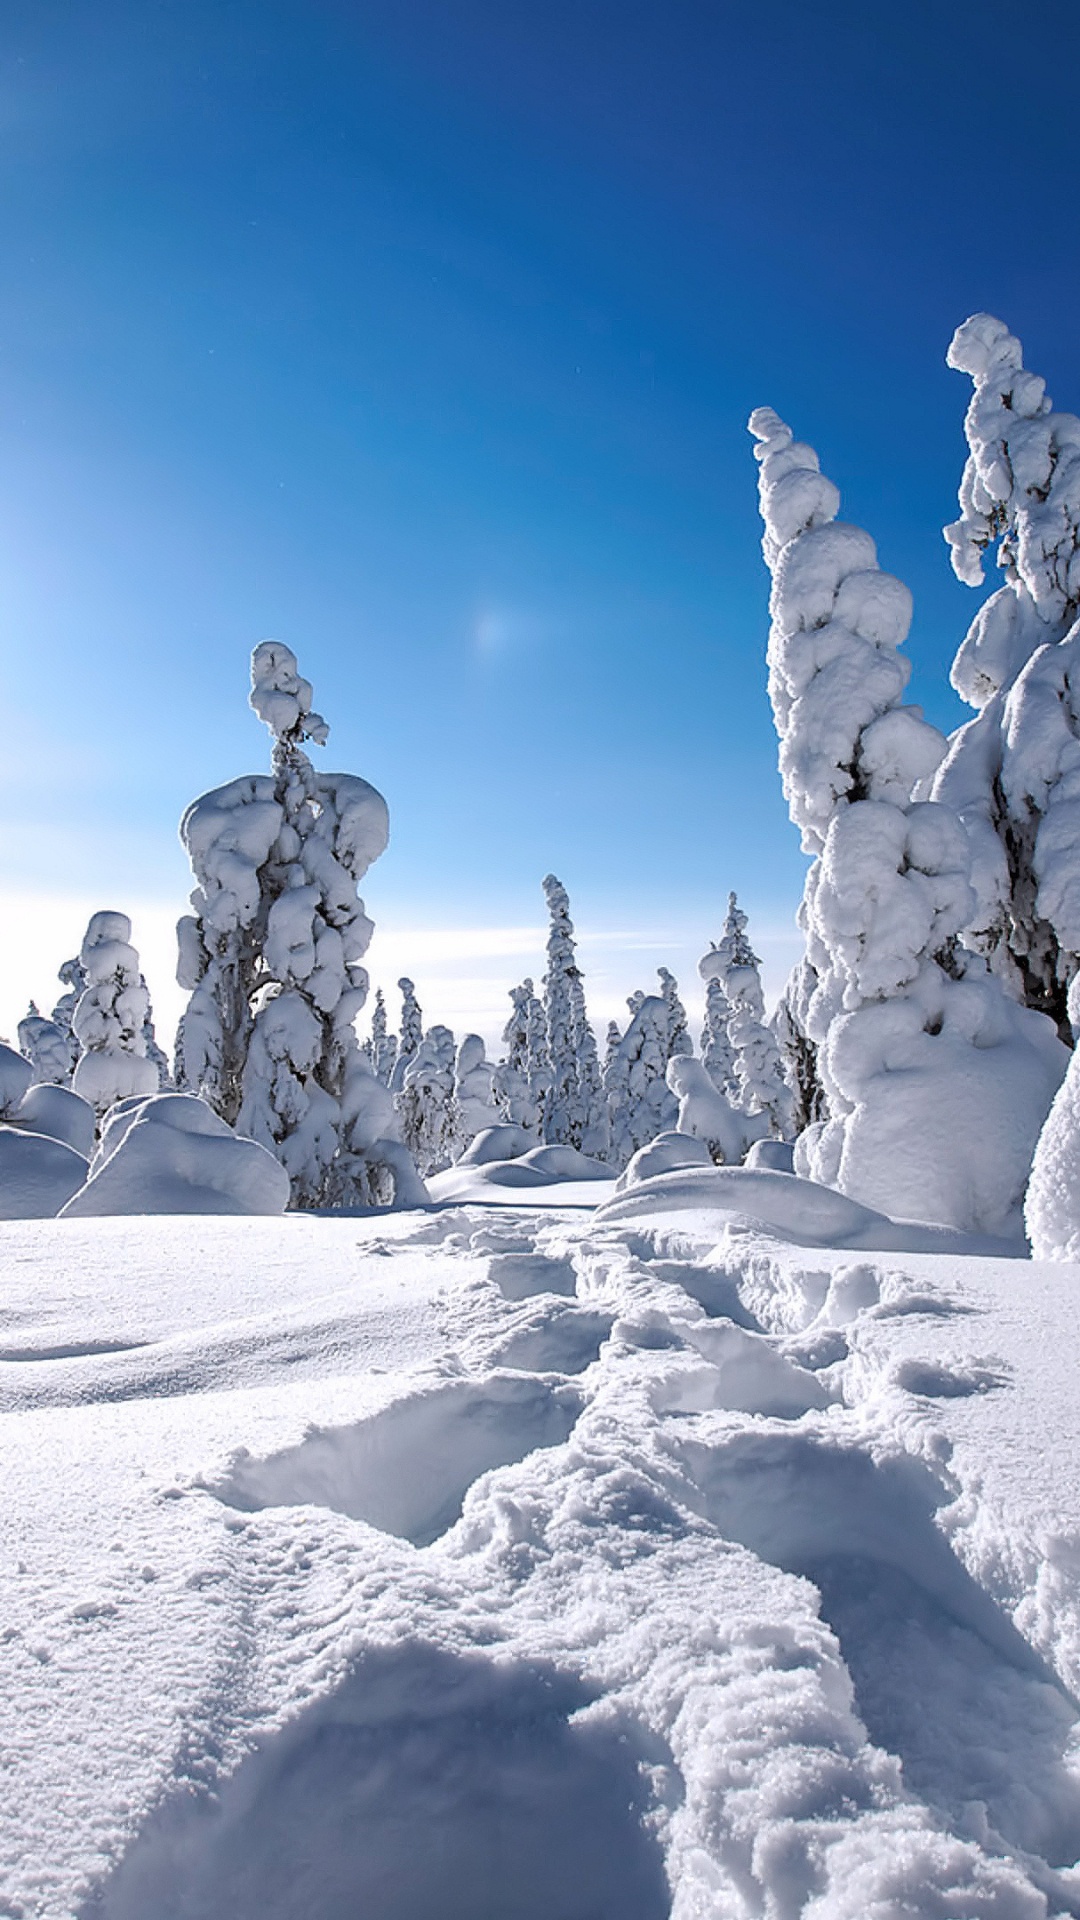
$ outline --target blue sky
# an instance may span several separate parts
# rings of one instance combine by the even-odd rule
[[[739,889],[778,979],[805,867],[779,791],[764,671],[766,596],[746,414],[768,402],[817,445],[845,504],[916,593],[913,693],[943,726],[963,718],[946,673],[976,599],[952,580],[939,528],[954,512],[967,384],[943,365],[953,326],[981,306],[1008,320],[1060,405],[1080,407],[1074,85],[1080,29],[1072,7],[769,5],[503,0],[166,0],[32,1],[0,18],[0,637],[10,727],[0,774],[0,910],[50,929],[15,942],[0,983],[0,1027],[11,1028],[32,973],[76,947],[84,907],[128,907],[159,972],[150,981],[169,1008],[167,928],[187,889],[175,821],[195,792],[266,762],[266,737],[245,706],[249,647],[270,634],[293,645],[333,728],[326,759],[372,778],[390,800],[393,845],[364,888],[377,927],[373,976],[410,964],[432,1016],[491,1027],[495,1015],[469,978],[512,981],[541,921],[539,879],[557,870],[590,939],[601,1014],[669,953],[685,970]]]

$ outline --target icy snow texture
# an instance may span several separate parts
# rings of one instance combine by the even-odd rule
[[[117,1101],[150,1094],[159,1087],[159,1070],[147,1054],[146,1029],[149,1012],[149,1000],[131,937],[131,921],[122,913],[103,911],[91,917],[79,956],[87,981],[73,1014],[73,1032],[81,1050],[72,1081],[74,1091],[92,1104],[99,1116]]]
[[[940,760],[944,742],[915,710],[898,705],[909,667],[896,652],[911,619],[908,591],[878,569],[873,540],[859,529],[833,524],[839,496],[818,474],[817,457],[767,408],[752,416],[767,558],[773,571],[770,683],[788,802],[813,858],[799,915],[807,940],[806,1036],[814,1045],[829,1116],[799,1136],[795,1169],[885,1212],[994,1233],[1014,1230],[1034,1146],[1068,1059],[1049,1022],[1010,1000],[979,958],[957,948],[972,911],[971,856],[963,823],[951,806],[909,798]]]
[[[105,1215],[198,1214],[275,1214],[284,1212],[289,1198],[288,1176],[275,1157],[250,1139],[238,1138],[204,1101],[190,1094],[165,1093],[142,1101],[125,1101],[107,1119],[98,1151],[90,1167],[89,1181],[64,1207],[65,1217],[86,1218]]]
[[[274,734],[273,773],[237,779],[195,800],[183,818],[180,832],[195,871],[194,914],[180,922],[180,983],[193,990],[178,1036],[178,1083],[204,1096],[221,1118],[275,1153],[289,1174],[294,1205],[367,1199],[367,1178],[344,1121],[350,1075],[363,1069],[353,1023],[366,998],[369,979],[361,962],[373,932],[356,885],[388,843],[387,808],[380,794],[357,776],[316,771],[299,745],[304,739],[325,740],[326,724],[310,710],[311,691],[288,647],[265,641],[252,654],[252,704]]]
[[[965,421],[969,452],[960,488],[961,517],[945,530],[957,576],[972,586],[983,581],[982,554],[995,540],[1006,583],[979,610],[953,664],[952,683],[980,715],[954,735],[933,792],[959,809],[973,838],[975,903],[966,937],[1025,1004],[1050,1013],[1066,1036],[1066,989],[1080,962],[1080,633],[1075,625],[1080,604],[1080,419],[1053,409],[1041,379],[1023,368],[1021,344],[999,320],[978,313],[956,331],[948,364],[970,375],[975,386]]]

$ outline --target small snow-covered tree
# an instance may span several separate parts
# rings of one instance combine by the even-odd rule
[[[449,1167],[460,1151],[464,1142],[462,1120],[455,1096],[455,1045],[452,1030],[437,1024],[427,1031],[405,1068],[403,1084],[396,1100],[404,1143],[412,1155],[423,1178]]]
[[[952,737],[933,795],[958,809],[972,838],[975,908],[963,939],[986,958],[1017,999],[1054,1017],[1063,1039],[1071,1039],[1066,1006],[1067,987],[1080,966],[1080,542],[1080,418],[1054,409],[1041,378],[1024,369],[1021,344],[998,319],[978,313],[958,329],[949,348],[949,365],[970,375],[975,387],[965,421],[969,452],[960,488],[960,518],[945,530],[957,576],[972,587],[983,582],[983,554],[995,543],[1004,583],[979,609],[952,666],[952,684],[978,715]]]
[[[605,1072],[605,1090],[608,1101],[610,1137],[609,1159],[620,1170],[639,1148],[649,1143],[660,1132],[676,1126],[679,1102],[668,1086],[665,1077],[670,1054],[670,1010],[662,995],[642,996],[640,1003]]]
[[[538,1034],[542,1029],[542,1010],[535,998],[532,980],[526,979],[522,984],[510,990],[511,1013],[502,1034],[506,1055],[494,1072],[493,1093],[501,1119],[536,1133],[539,1129],[543,1094],[546,1090],[546,1078],[542,1089],[537,1086],[538,1067],[533,1057],[532,1044],[534,1032]],[[541,1019],[538,1024],[532,1011],[534,1007],[540,1011]]]
[[[816,455],[771,410],[762,409],[749,422],[759,462],[765,557],[773,576],[768,685],[780,741],[780,765],[789,808],[813,859],[800,912],[813,979],[805,1018],[828,1103],[828,1118],[799,1136],[795,1169],[885,1211],[995,1232],[1013,1226],[1037,1138],[1067,1057],[1049,1022],[1010,1000],[979,958],[958,946],[972,913],[971,852],[963,825],[952,806],[910,799],[941,763],[945,742],[902,697],[910,666],[898,651],[910,625],[911,597],[903,584],[879,568],[874,543],[864,531],[836,521],[840,495],[820,471]]]
[[[180,922],[180,983],[192,990],[177,1039],[177,1084],[201,1094],[224,1119],[274,1152],[289,1171],[293,1205],[306,1207],[347,1200],[335,1162],[350,1154],[348,1081],[364,1069],[353,1023],[367,996],[368,979],[361,961],[374,931],[357,893],[357,883],[388,842],[387,808],[382,796],[358,776],[317,771],[303,749],[305,742],[325,743],[328,725],[312,708],[312,690],[289,647],[268,640],[253,651],[250,703],[273,737],[271,774],[244,776],[200,797],[187,810],[180,829],[196,875],[192,914]]]
[[[396,1061],[398,1045],[397,1036],[389,1032],[383,991],[379,987],[376,991],[368,1046],[370,1064],[377,1079],[385,1086],[389,1085]]]
[[[669,1058],[685,1054],[690,1055],[693,1051],[685,1009],[679,997],[677,981],[668,968],[661,966],[658,970],[662,997],[668,1010],[668,1046]]]
[[[79,957],[87,982],[75,1008],[72,1027],[81,1049],[73,1080],[73,1090],[92,1105],[99,1118],[118,1100],[151,1095],[159,1090],[158,1070],[146,1051],[145,1028],[150,1005],[139,967],[138,956],[131,943],[131,921],[123,913],[104,911],[91,916]]]
[[[71,1034],[55,1021],[41,1015],[32,999],[27,1014],[17,1025],[19,1049],[32,1063],[35,1083],[69,1087],[73,1068]]]
[[[810,1038],[807,1029],[808,1008],[812,994],[819,982],[805,955],[792,970],[773,1015],[770,1025],[780,1051],[785,1081],[792,1095],[792,1138],[826,1118],[827,1104],[818,1066],[818,1047]]]
[[[1057,1093],[1036,1146],[1025,1202],[1025,1224],[1035,1259],[1080,1262],[1080,1047],[1074,1047],[1066,1075]],[[1068,1008],[1074,1035],[1080,1031],[1080,974],[1075,975],[1069,991]]]
[[[605,1045],[605,1055],[603,1065],[603,1076],[606,1080],[607,1073],[621,1040],[622,1036],[617,1021],[611,1020],[608,1024]]]
[[[461,1144],[466,1144],[480,1132],[502,1122],[503,1115],[495,1105],[494,1084],[498,1068],[486,1058],[485,1043],[480,1035],[465,1035],[458,1049],[455,1066],[454,1095],[460,1117]]]
[[[79,1052],[79,1044],[73,1029],[73,1021],[75,1008],[87,983],[85,970],[77,954],[62,964],[58,971],[58,977],[67,990],[57,1001],[52,1011],[51,1020],[68,1036],[70,1049],[70,1072],[73,1073]]]
[[[417,999],[413,980],[403,976],[397,983],[402,996],[400,1032],[397,1042],[396,1053],[389,1084],[396,1095],[403,1088],[408,1067],[419,1051],[423,1036],[422,1011]]]
[[[713,970],[717,949],[713,945],[699,963],[699,972],[706,985],[705,1017],[701,1037],[702,1062],[716,1091],[731,1102],[736,1095],[735,1055],[727,1032],[732,1011],[719,972]]]
[[[700,970],[711,986],[714,981],[728,1007],[727,1040],[732,1060],[730,1088],[719,1088],[726,1096],[732,1088],[736,1105],[745,1115],[767,1114],[770,1132],[781,1139],[790,1138],[793,1130],[793,1100],[784,1075],[780,1048],[764,1017],[764,999],[760,976],[760,962],[747,936],[748,919],[731,892],[722,938],[700,962]]]

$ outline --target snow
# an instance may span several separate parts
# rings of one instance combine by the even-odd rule
[[[289,1202],[289,1178],[277,1159],[253,1140],[238,1137],[198,1096],[172,1093],[122,1103],[108,1115],[99,1148],[89,1168],[89,1180],[64,1206],[65,1217],[135,1214],[281,1214]]]
[[[804,1920],[1031,1920],[1080,1911],[1080,1456],[1072,1356],[1075,1271],[976,1253],[942,1232],[931,1250],[786,1243],[750,1219],[750,1189],[805,1195],[791,1175],[711,1167],[653,1182],[653,1212],[618,1213],[647,1183],[591,1216],[532,1202],[380,1217],[19,1221],[0,1227],[0,1432],[7,1507],[0,1885],[19,1920],[286,1920],[370,1915],[390,1920],[688,1920],[757,1914]],[[837,1242],[864,1211],[819,1188]],[[674,1207],[656,1197],[681,1178],[696,1183]]]

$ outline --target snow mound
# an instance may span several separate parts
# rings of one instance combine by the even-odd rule
[[[30,1060],[0,1041],[0,1119],[11,1119],[33,1081],[33,1069]]]
[[[276,1159],[254,1141],[239,1138],[199,1097],[187,1094],[163,1094],[144,1101],[128,1101],[109,1119],[86,1186],[63,1208],[66,1218],[123,1214],[272,1214],[284,1212],[289,1196],[288,1174]]]
[[[546,1145],[532,1148],[509,1159],[474,1161],[466,1157],[428,1182],[431,1199],[444,1203],[486,1198],[493,1189],[556,1189],[562,1187],[573,1190],[573,1197],[567,1194],[567,1204],[581,1204],[576,1189],[596,1183],[614,1181],[612,1168],[566,1145]],[[515,1128],[505,1130],[517,1134],[522,1130]]]
[[[12,1119],[12,1124],[62,1142],[89,1161],[93,1153],[95,1137],[95,1116],[92,1104],[72,1091],[53,1083],[39,1083],[31,1086],[18,1106]]]
[[[459,1166],[477,1166],[520,1158],[534,1147],[535,1139],[524,1127],[509,1124],[488,1127],[476,1134],[455,1164]]]
[[[621,1191],[664,1173],[689,1168],[714,1166],[714,1161],[705,1140],[679,1130],[666,1130],[646,1145],[635,1152],[616,1184],[616,1191]]]
[[[65,1142],[35,1132],[0,1124],[0,1220],[54,1218],[87,1179],[88,1161]]]
[[[662,1173],[614,1196],[597,1209],[597,1221],[621,1221],[670,1212],[702,1212],[748,1220],[793,1244],[917,1252],[1022,1253],[1020,1245],[917,1221],[896,1220],[865,1207],[835,1190],[787,1173],[765,1168],[701,1167]]]

